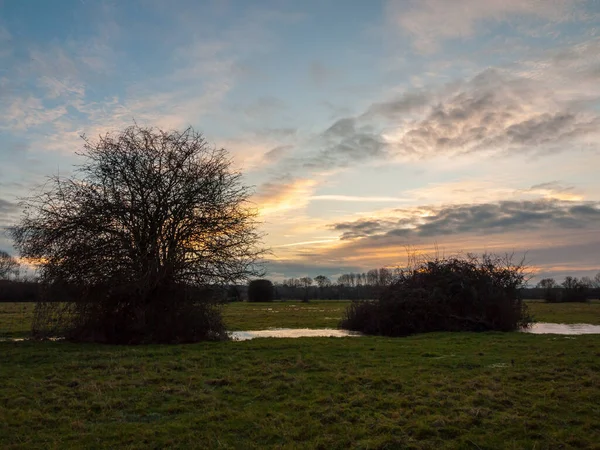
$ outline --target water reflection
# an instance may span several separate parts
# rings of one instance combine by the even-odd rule
[[[547,323],[539,322],[541,323],[536,323],[529,329],[521,330],[524,332],[535,334],[552,334],[571,335],[594,334],[600,334],[600,325],[582,324]]]
[[[277,338],[288,338],[311,337],[354,337],[361,336],[360,333],[336,329],[310,329],[306,328],[302,329],[278,328],[277,329],[242,331],[230,332],[231,339],[239,341],[248,340],[256,338],[266,338],[270,337]]]

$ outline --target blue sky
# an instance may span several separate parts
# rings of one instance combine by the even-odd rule
[[[92,137],[137,123],[166,128],[196,127],[214,144],[228,149],[254,191],[271,255],[268,266],[271,278],[324,274],[334,277],[343,272],[405,264],[407,247],[416,252],[514,252],[526,256],[537,276],[594,275],[600,268],[600,1],[448,0],[201,1],[0,0],[0,226],[7,226],[19,219],[18,201],[52,174],[70,174],[84,133]],[[0,248],[12,251],[9,239],[1,237]]]

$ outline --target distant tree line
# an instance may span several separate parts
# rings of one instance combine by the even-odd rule
[[[283,300],[300,299],[305,301],[319,299],[371,299],[378,295],[383,287],[390,285],[397,274],[397,269],[380,268],[361,273],[349,273],[341,275],[334,281],[324,275],[318,275],[314,279],[307,277],[286,279],[274,285],[275,299]]]
[[[383,289],[398,279],[402,269],[383,267],[362,272],[342,274],[333,280],[329,276],[319,275],[313,278],[309,277],[289,278],[279,282],[272,282],[268,280],[255,280],[247,285],[231,284],[224,291],[224,300],[228,302],[243,301],[300,300],[304,301],[317,300],[363,300],[377,298]],[[600,299],[600,272],[593,277],[579,277],[567,276],[561,283],[552,278],[544,278],[533,287],[522,288],[522,297],[526,299],[537,299],[549,302],[579,302],[594,299]],[[18,261],[5,252],[0,252],[0,302],[25,301],[38,301],[39,290],[38,283],[31,277],[27,278],[20,274]]]
[[[554,278],[545,278],[539,281],[535,288],[529,289],[530,298],[542,299],[548,302],[584,302],[590,299],[596,298],[600,298],[600,272],[593,278],[585,276],[580,278],[567,276],[562,283],[558,283]]]

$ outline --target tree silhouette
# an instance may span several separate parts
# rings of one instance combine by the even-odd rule
[[[84,137],[83,163],[71,178],[52,177],[42,194],[24,200],[25,212],[20,224],[11,231],[22,256],[38,261],[41,281],[50,288],[61,287],[61,295],[74,291],[78,301],[70,312],[75,319],[65,326],[71,338],[117,342],[164,342],[198,340],[222,335],[222,324],[207,320],[216,317],[215,311],[199,300],[213,296],[214,286],[237,281],[258,273],[256,264],[262,252],[256,246],[260,238],[256,231],[255,213],[248,205],[249,190],[241,184],[241,174],[233,170],[225,150],[211,148],[201,134],[189,128],[182,132],[140,127],[136,124],[115,135],[106,135],[93,142]]]
[[[8,279],[12,276],[17,276],[19,273],[19,264],[17,260],[8,253],[0,250],[0,280],[4,280]]]

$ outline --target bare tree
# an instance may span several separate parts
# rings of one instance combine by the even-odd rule
[[[544,278],[538,282],[536,286],[537,288],[546,289],[550,289],[558,287],[558,285],[556,281],[552,278]]]
[[[595,275],[593,280],[594,284],[594,287],[599,288],[600,288],[600,272]]]
[[[10,278],[19,274],[19,264],[17,260],[8,253],[0,250],[0,280],[5,280]]]
[[[249,190],[241,184],[241,174],[233,170],[226,151],[212,148],[201,134],[189,128],[182,132],[140,127],[136,124],[115,135],[107,135],[94,142],[84,137],[83,163],[71,178],[51,177],[45,192],[24,200],[25,213],[20,223],[12,232],[16,246],[23,256],[39,261],[41,281],[50,286],[63,285],[76,286],[86,305],[84,316],[98,315],[93,333],[105,340],[143,340],[156,341],[195,340],[215,333],[192,324],[193,336],[177,335],[179,328],[172,323],[191,318],[180,306],[189,304],[190,288],[197,294],[211,286],[239,281],[258,273],[256,264],[262,253],[257,247],[260,237],[256,230],[255,213],[248,204]],[[118,325],[124,337],[110,337],[106,334]],[[79,328],[91,327],[91,317],[87,317]],[[90,308],[89,304],[101,304],[103,308]]]
[[[304,296],[302,301],[304,302],[308,302],[309,300],[309,289],[313,282],[312,278],[311,278],[307,276],[299,279],[299,280],[301,284],[304,288]]]
[[[331,281],[327,276],[321,275],[317,275],[314,279],[320,289],[322,289],[331,285]]]

